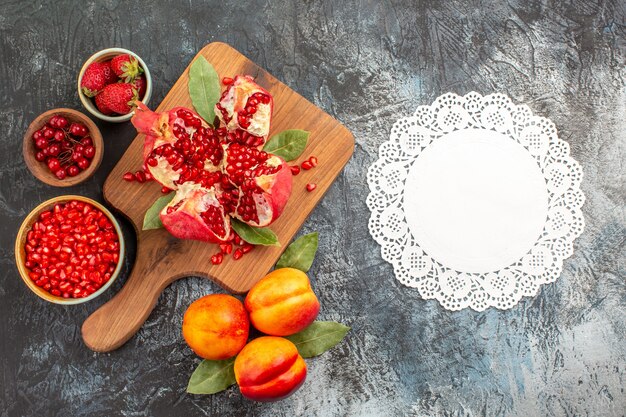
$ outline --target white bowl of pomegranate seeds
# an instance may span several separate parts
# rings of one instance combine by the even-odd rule
[[[61,108],[48,111],[37,117],[30,125],[25,134],[23,142],[23,154],[26,164],[35,177],[49,185],[61,187],[73,186],[84,181],[93,175],[100,164],[103,156],[103,141],[100,131],[90,118],[80,112],[70,109]]]
[[[22,279],[31,290],[40,297],[48,301],[59,304],[78,304],[91,300],[106,291],[116,279],[121,269],[125,248],[122,232],[114,216],[100,203],[85,197],[73,195],[67,195],[54,198],[42,203],[29,214],[22,224],[18,233],[15,246],[16,263]]]
[[[144,61],[136,54],[126,49],[120,48],[109,48],[100,51],[91,56],[84,64],[79,73],[77,83],[78,95],[85,108],[93,115],[102,120],[110,122],[124,122],[130,120],[134,112],[134,108],[128,104],[135,100],[139,100],[145,104],[150,101],[152,90],[152,81],[150,72]]]

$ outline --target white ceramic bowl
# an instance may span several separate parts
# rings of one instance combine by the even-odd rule
[[[107,48],[96,53],[89,58],[84,64],[79,73],[77,83],[77,88],[79,97],[83,105],[91,114],[100,119],[105,121],[117,123],[128,121],[132,116],[134,112],[118,116],[108,116],[100,112],[95,105],[92,99],[83,94],[80,86],[83,75],[87,67],[93,62],[99,62],[108,60],[120,54],[128,54],[136,57],[144,71],[144,75],[146,79],[146,91],[144,96],[141,101],[147,105],[151,97],[152,89],[152,79],[148,68],[144,61],[136,54],[126,49],[120,48]]]

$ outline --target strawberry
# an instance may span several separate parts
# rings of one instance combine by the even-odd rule
[[[93,97],[103,90],[107,82],[107,65],[99,62],[92,62],[86,69],[81,80],[81,89],[84,94],[89,97]]]
[[[95,103],[98,110],[105,115],[111,115],[115,113],[112,110],[107,107],[103,100],[104,96],[101,92],[100,94],[96,95],[95,98]]]
[[[137,90],[131,84],[125,83],[108,84],[99,95],[100,96],[100,105],[104,108],[119,114],[127,114],[132,111],[132,107],[134,107],[134,101],[137,100]]]
[[[146,91],[146,86],[147,86],[145,77],[144,77],[140,75],[133,81],[129,83],[134,86],[137,90],[138,92],[138,96],[140,100],[143,98]]]
[[[134,80],[137,76],[144,72],[140,66],[138,61],[135,57],[128,54],[123,54],[115,57],[111,60],[111,65],[112,69],[117,76],[122,79],[126,82],[130,82]]]
[[[117,76],[113,70],[111,66],[111,60],[102,62],[106,67],[105,68],[105,84],[111,84],[117,82],[118,80]]]

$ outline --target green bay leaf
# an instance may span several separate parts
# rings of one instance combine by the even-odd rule
[[[290,336],[285,337],[295,344],[300,354],[304,358],[309,358],[319,355],[333,347],[341,341],[351,328],[340,323],[328,321],[316,321],[302,331]]]
[[[283,268],[288,267],[298,269],[306,273],[310,268],[314,259],[318,246],[318,233],[314,232],[300,237],[289,245],[276,264],[276,268]]]
[[[187,392],[193,394],[213,394],[224,390],[236,383],[234,368],[235,356],[233,358],[219,361],[203,360],[196,369],[191,376],[187,388]]]
[[[221,88],[218,74],[214,68],[203,56],[199,56],[192,64],[189,71],[189,77],[188,86],[189,94],[196,112],[208,123],[212,125],[215,118],[214,107],[220,97]]]
[[[239,236],[245,241],[251,244],[267,246],[280,246],[278,239],[274,232],[268,228],[253,227],[234,218],[230,220],[232,227]]]
[[[310,132],[297,129],[290,129],[278,133],[272,136],[263,147],[264,151],[281,157],[286,161],[292,161],[300,156],[306,147]]]
[[[157,199],[153,204],[146,212],[144,218],[142,230],[158,229],[164,227],[160,219],[159,214],[163,209],[175,196],[175,192],[170,192],[170,193]]]

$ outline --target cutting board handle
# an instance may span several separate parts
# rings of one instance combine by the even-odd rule
[[[153,238],[138,242],[135,265],[128,279],[120,292],[88,317],[82,325],[82,336],[85,344],[91,349],[98,352],[107,352],[117,349],[135,334],[146,320],[153,309],[163,289],[173,281],[175,277],[162,276],[167,269],[159,267],[162,262],[166,260],[167,252],[160,251],[153,243],[159,241]]]

